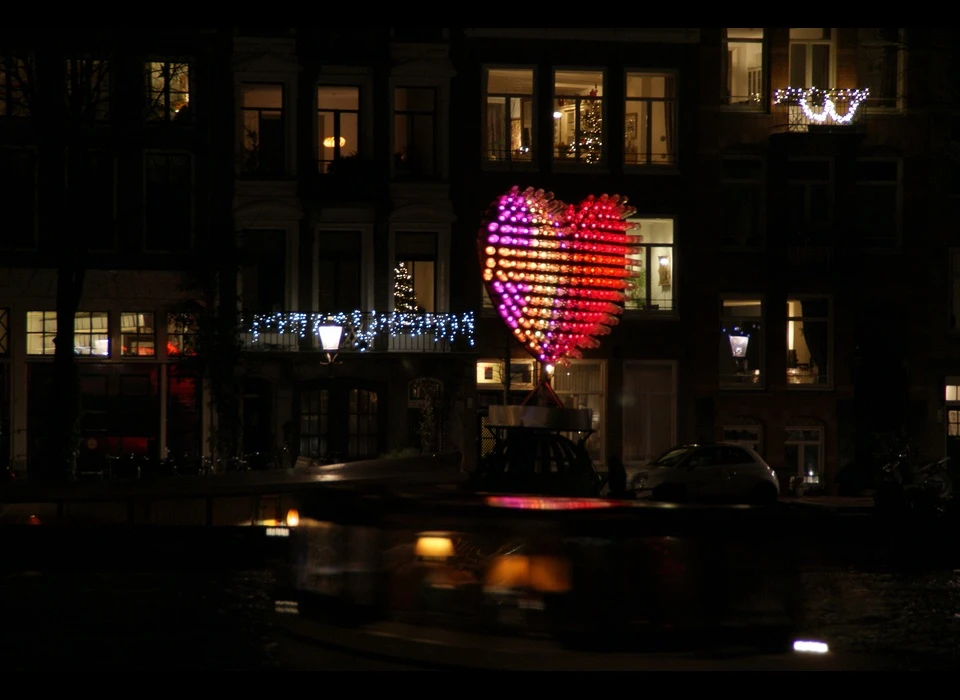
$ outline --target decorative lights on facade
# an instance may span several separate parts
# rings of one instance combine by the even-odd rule
[[[792,104],[800,106],[806,118],[811,122],[819,124],[831,123],[840,125],[849,124],[854,118],[859,106],[869,95],[869,89],[841,89],[797,88],[789,87],[777,89],[774,95],[774,104]],[[839,103],[846,103],[847,107],[846,113],[841,116],[836,110]]]
[[[350,333],[349,347],[355,350],[364,351],[373,348],[376,337],[385,333],[391,337],[431,335],[435,342],[447,341],[454,342],[458,337],[467,339],[470,346],[474,346],[474,313],[470,312],[460,314],[444,313],[403,313],[395,312],[379,314],[374,311],[358,311],[331,314],[284,312],[268,314],[256,314],[250,320],[248,331],[256,343],[261,333],[296,334],[305,339],[308,333],[318,337],[322,326],[337,325]]]
[[[545,365],[567,364],[570,358],[582,357],[581,349],[598,347],[597,336],[608,334],[622,312],[628,282],[627,255],[632,252],[635,241],[625,233],[633,225],[625,220],[635,212],[620,195],[589,196],[577,205],[568,205],[543,190],[515,186],[491,205],[480,231],[478,243],[483,280],[502,319],[531,354]]]

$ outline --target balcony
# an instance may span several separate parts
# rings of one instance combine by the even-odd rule
[[[474,312],[454,313],[408,313],[365,311],[353,312],[317,313],[284,312],[254,315],[244,320],[245,332],[240,333],[242,348],[247,351],[282,352],[322,352],[318,330],[320,326],[333,324],[343,326],[343,332],[339,353],[387,352],[428,353],[470,352],[474,345]]]
[[[826,132],[849,133],[859,131],[865,120],[865,111],[860,109],[869,94],[869,89],[843,89],[795,88],[790,87],[777,89],[774,96],[774,131],[793,133],[807,133]]]

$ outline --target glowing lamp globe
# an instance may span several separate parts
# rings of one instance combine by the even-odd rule
[[[482,276],[493,304],[517,340],[541,363],[547,365],[569,365],[569,359],[582,357],[582,349],[599,347],[598,337],[605,335],[619,322],[628,283],[627,256],[635,250],[636,239],[626,233],[632,226],[626,219],[636,212],[618,195],[589,196],[576,205],[566,204],[543,190],[515,186],[492,203],[481,225],[478,242]]]

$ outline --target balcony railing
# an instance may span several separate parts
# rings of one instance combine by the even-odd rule
[[[775,128],[782,131],[803,133],[815,131],[848,131],[863,123],[865,111],[860,109],[869,94],[869,90],[847,89],[789,88],[776,89],[774,97],[774,116],[778,117]]]
[[[474,345],[474,312],[454,313],[409,313],[365,311],[352,312],[316,313],[282,312],[270,314],[255,314],[245,319],[245,331],[240,335],[243,348],[251,351],[322,352],[318,330],[322,325],[340,325],[343,329],[339,352],[468,352]]]

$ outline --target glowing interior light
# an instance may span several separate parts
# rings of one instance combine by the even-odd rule
[[[336,142],[334,136],[329,136],[323,139],[323,146],[326,148],[333,148]],[[346,144],[346,140],[342,135],[339,139],[339,145],[342,149]]]
[[[816,641],[798,640],[793,642],[793,650],[797,652],[810,653],[827,653],[829,649],[826,643]]]

